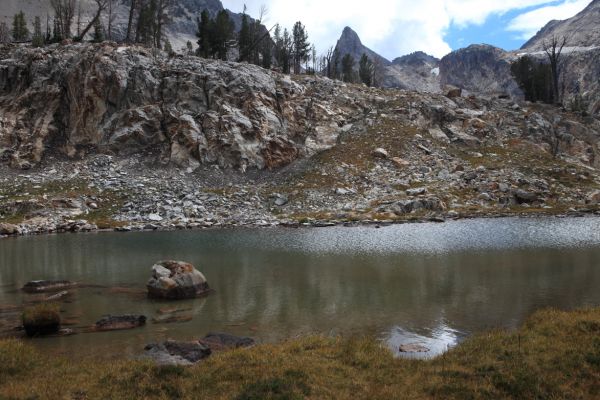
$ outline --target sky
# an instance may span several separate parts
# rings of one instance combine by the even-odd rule
[[[233,11],[241,12],[245,3],[251,16],[257,16],[262,4],[267,7],[268,12],[264,24],[270,27],[277,22],[290,29],[296,21],[300,21],[306,26],[310,41],[316,44],[318,53],[322,53],[335,44],[345,26],[349,26],[357,32],[364,45],[391,60],[397,57],[420,50],[439,58],[454,50],[473,44],[486,43],[509,50],[518,49],[550,20],[570,18],[585,8],[592,0],[293,0],[222,0],[224,6]]]

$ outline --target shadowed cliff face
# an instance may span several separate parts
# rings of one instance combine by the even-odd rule
[[[194,168],[202,164],[217,164],[223,167],[246,168],[275,168],[288,164],[295,159],[332,146],[346,121],[361,112],[360,99],[349,90],[341,94],[337,83],[322,81],[318,99],[307,94],[307,85],[293,82],[289,77],[251,65],[210,61],[194,57],[170,59],[142,48],[105,45],[88,45],[52,46],[45,49],[16,48],[10,58],[0,61],[0,149],[16,168],[39,163],[48,149],[72,157],[80,157],[91,151],[98,151],[129,154],[149,150],[159,152],[163,161]]]

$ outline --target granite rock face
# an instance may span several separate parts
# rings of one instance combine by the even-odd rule
[[[417,52],[394,59],[392,63],[385,71],[385,77],[383,81],[383,87],[398,88],[409,90],[414,90],[423,92],[436,93],[440,92],[439,64],[440,60],[423,52]]]
[[[440,85],[452,85],[466,90],[470,92],[497,94],[507,94],[514,98],[523,99],[523,94],[511,73],[511,61],[508,53],[501,49],[487,45],[473,45],[466,48],[453,52],[442,58],[440,62]]]
[[[26,169],[41,162],[49,148],[55,153],[72,158],[79,158],[94,152],[128,155],[151,152],[157,155],[157,161],[194,169],[203,164],[216,164],[224,168],[245,168],[270,169],[284,166],[301,157],[308,156],[333,146],[344,125],[367,106],[348,96],[337,96],[342,83],[319,81],[326,87],[314,96],[315,77],[296,82],[289,77],[248,64],[226,63],[192,57],[167,58],[164,54],[139,47],[120,47],[106,42],[101,45],[55,45],[44,49],[16,48],[9,57],[0,61],[0,158],[8,160],[13,167]]]

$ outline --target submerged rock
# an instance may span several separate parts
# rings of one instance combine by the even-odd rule
[[[63,290],[76,287],[79,283],[64,280],[62,281],[55,281],[40,280],[36,281],[31,281],[27,283],[23,286],[22,290],[28,293],[58,292],[63,291]]]
[[[209,286],[203,274],[195,269],[193,265],[185,262],[177,261],[163,261],[156,264],[152,267],[153,274],[151,279],[148,281],[147,286],[149,296],[154,297],[174,300],[195,298],[207,294],[210,290]]]
[[[430,349],[424,346],[417,343],[412,343],[408,344],[403,344],[399,346],[399,352],[402,353],[426,353],[430,351]]]
[[[142,315],[134,315],[112,316],[108,315],[97,321],[94,327],[95,331],[104,331],[123,330],[136,328],[145,325],[146,321],[146,317]]]

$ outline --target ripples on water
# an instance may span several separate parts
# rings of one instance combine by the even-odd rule
[[[191,309],[192,322],[168,325],[148,324],[145,328],[129,332],[103,333],[37,341],[39,347],[67,353],[137,354],[146,343],[166,338],[181,339],[197,338],[213,330],[257,337],[261,341],[274,341],[309,333],[374,334],[396,352],[400,345],[418,343],[432,350],[423,356],[436,355],[459,342],[468,334],[497,327],[514,328],[534,311],[543,307],[570,308],[600,304],[600,218],[560,219],[556,218],[457,220],[443,224],[413,224],[384,227],[340,227],[317,229],[249,229],[139,233],[42,236],[0,240],[0,304],[19,304],[28,298],[17,289],[31,279],[66,279],[110,287],[119,286],[143,290],[153,262],[163,259],[180,259],[192,262],[206,275],[215,293],[207,298],[185,302],[181,305]],[[104,289],[80,289],[71,302],[61,305],[68,317],[76,317],[81,326],[92,324],[104,314],[141,313],[151,318],[167,304]],[[7,325],[0,314],[0,331]]]

